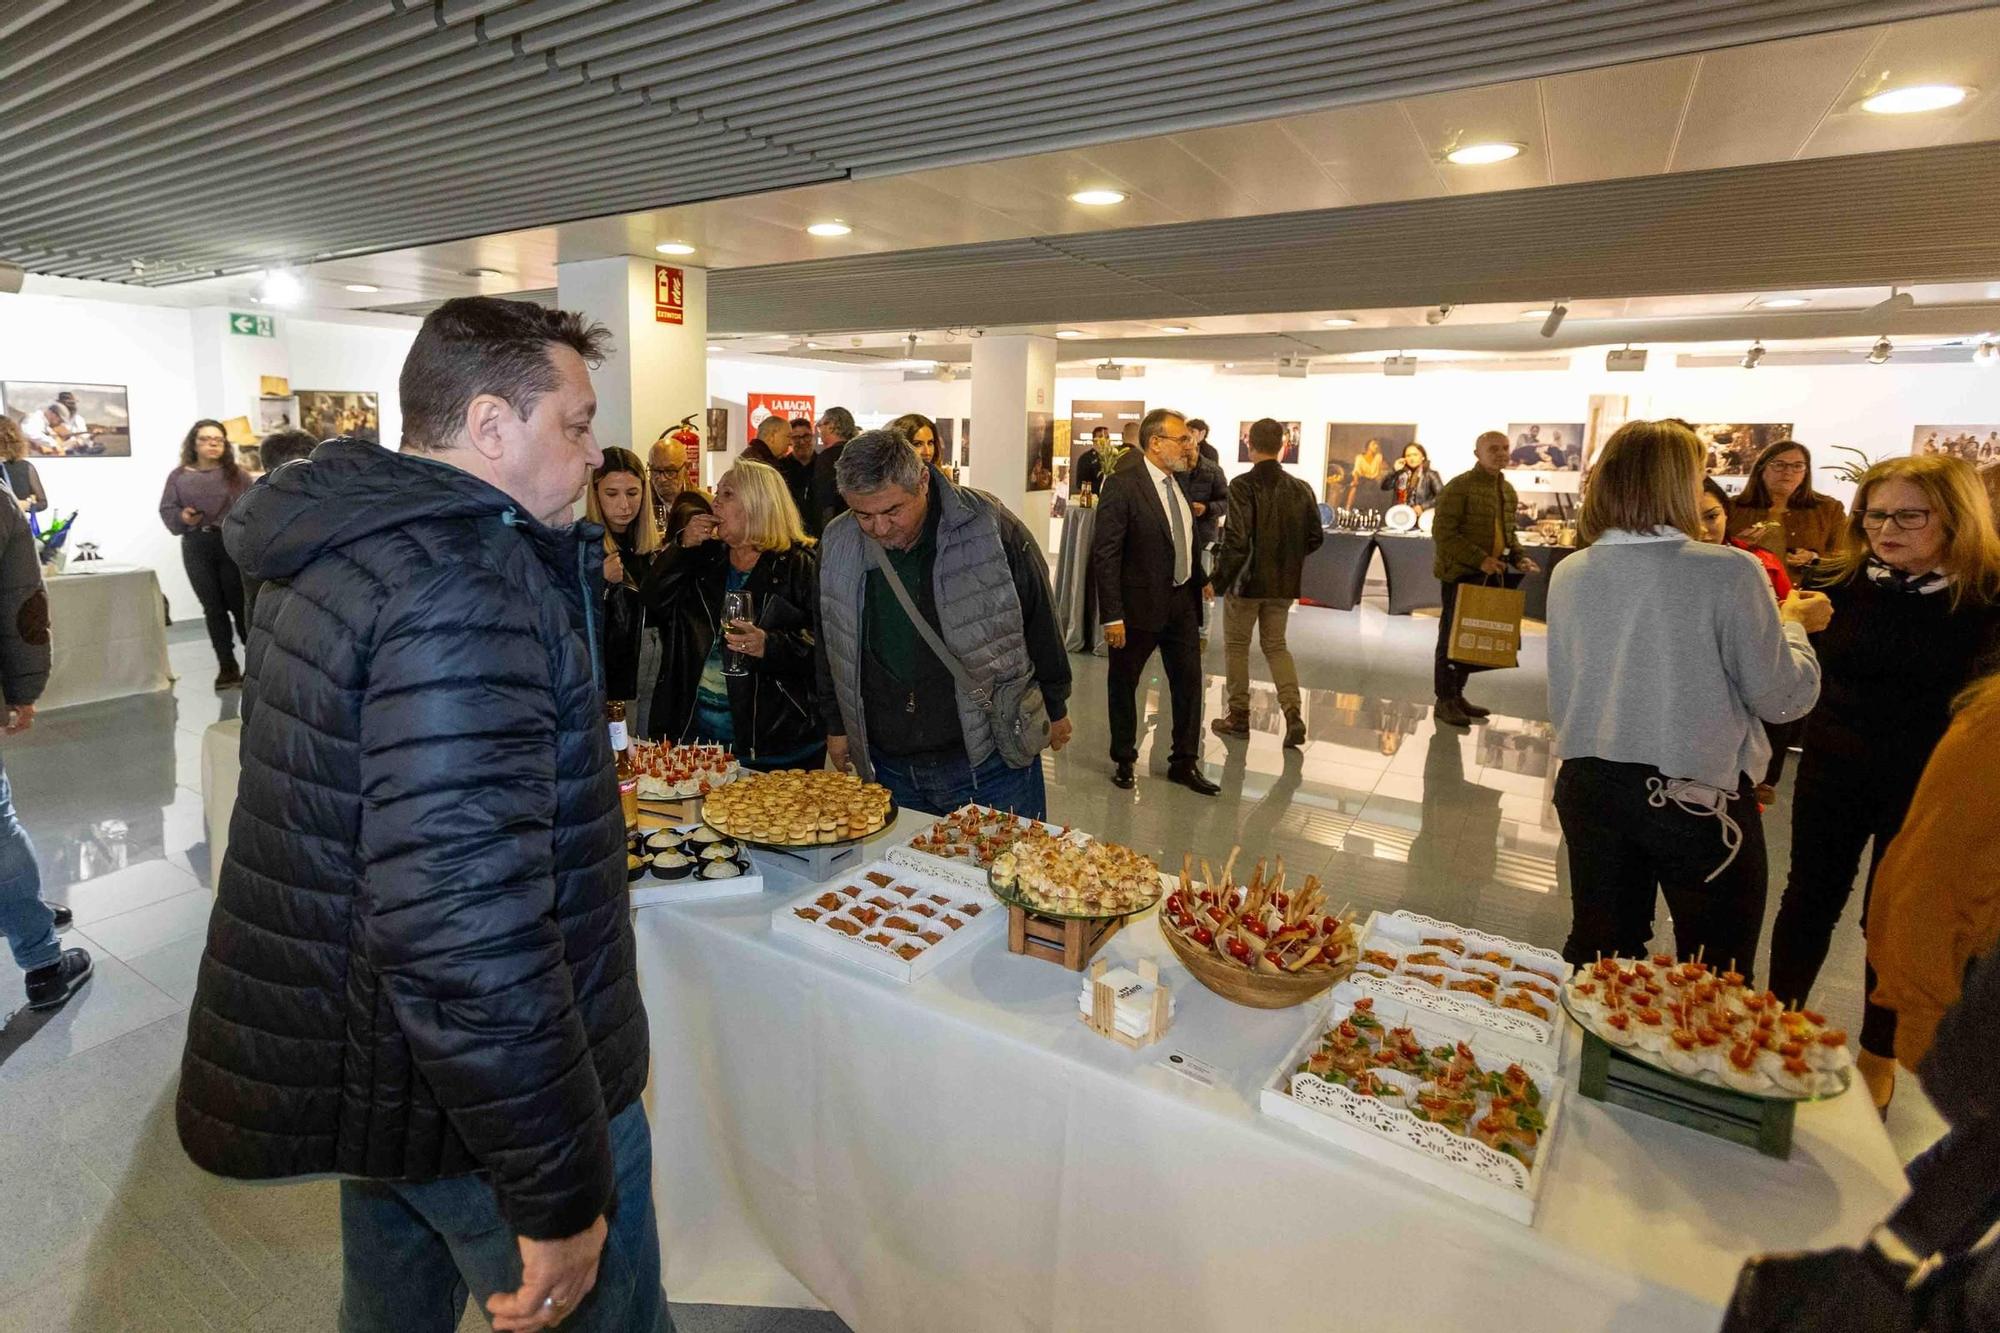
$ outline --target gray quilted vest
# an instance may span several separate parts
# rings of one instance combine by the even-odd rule
[[[931,469],[932,502],[941,506],[933,584],[941,638],[976,680],[998,684],[1028,678],[1033,670],[1025,639],[1022,610],[1000,535],[999,502],[982,492],[956,486]],[[862,533],[856,521],[844,512],[825,528],[820,545],[821,629],[854,768],[864,779],[872,776],[859,674],[859,629],[868,562]],[[968,761],[975,767],[996,751],[988,715],[959,687],[954,687]]]

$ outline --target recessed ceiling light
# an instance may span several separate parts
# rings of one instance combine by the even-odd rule
[[[1059,339],[1077,339],[1086,336],[1082,331],[1071,329],[1060,329],[1054,335]]]
[[[810,235],[821,237],[838,237],[850,234],[852,230],[851,226],[838,221],[823,221],[809,225],[806,229]]]
[[[805,348],[815,350],[820,349],[821,344],[815,341],[806,341],[804,344]]]
[[[1446,160],[1456,165],[1472,166],[1493,164],[1512,159],[1522,152],[1525,145],[1512,142],[1489,142],[1463,145],[1446,153]]]
[[[1755,304],[1761,308],[1778,309],[1786,309],[1802,307],[1811,303],[1809,298],[1797,297],[1769,297],[1758,300]]]
[[[1889,115],[1917,113],[1944,109],[1962,103],[1972,90],[1960,85],[1934,84],[1930,85],[1916,85],[1883,91],[1867,98],[1861,104],[1862,108],[1871,113]]]
[[[719,345],[709,344],[706,348],[707,353],[716,353],[720,352],[724,349]]]
[[[1516,318],[1527,319],[1546,319],[1552,312],[1552,308],[1537,308],[1519,312]]]
[[[461,276],[476,278],[500,276],[502,271],[491,267],[472,267],[460,270]]]
[[[696,247],[688,243],[677,241],[667,241],[657,244],[655,248],[658,253],[673,256],[684,256],[696,253]]]
[[[1190,332],[1189,326],[1179,325],[1164,325],[1160,326],[1163,332],[1177,334]]]
[[[304,295],[303,285],[295,275],[284,269],[274,269],[266,272],[256,295],[257,301],[267,304],[285,306],[297,303]]]
[[[345,285],[345,290],[352,293],[367,294],[377,293],[381,290],[377,285],[364,283],[350,283]]]
[[[1083,206],[1098,207],[1117,205],[1125,201],[1127,197],[1122,191],[1105,188],[1080,190],[1072,193],[1068,196],[1072,202]]]
[[[1355,326],[1358,322],[1356,318],[1344,316],[1328,317],[1322,321],[1325,326],[1338,328]]]

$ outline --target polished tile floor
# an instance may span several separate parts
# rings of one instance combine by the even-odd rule
[[[207,647],[178,628],[171,656],[181,679],[171,694],[55,714],[0,750],[44,869],[47,896],[75,909],[73,940],[97,954],[99,970],[85,992],[55,1015],[11,1014],[0,1044],[0,1333],[16,1330],[332,1330],[339,1269],[335,1187],[327,1183],[256,1187],[212,1179],[186,1163],[173,1134],[172,1103],[180,1046],[210,899],[198,760],[203,728],[234,710],[235,697],[214,695]],[[1310,738],[1302,753],[1279,747],[1282,724],[1261,658],[1253,650],[1253,736],[1245,743],[1205,737],[1204,760],[1225,794],[1207,799],[1165,782],[1166,693],[1157,675],[1145,685],[1140,788],[1129,794],[1110,786],[1102,659],[1074,656],[1076,741],[1048,767],[1052,816],[1159,855],[1171,867],[1185,853],[1221,860],[1235,844],[1322,878],[1331,897],[1360,909],[1405,907],[1553,948],[1567,931],[1566,878],[1554,810],[1541,640],[1530,637],[1521,669],[1477,678],[1470,693],[1496,716],[1470,733],[1434,726],[1428,701],[1433,619],[1388,617],[1375,605],[1350,614],[1301,607],[1290,621]],[[833,1333],[843,1326],[828,1314],[676,1306],[683,1333]],[[1862,942],[1850,910],[1815,998],[1840,1020],[1858,1028]],[[1907,1079],[1889,1121],[1906,1154],[1934,1138],[1939,1125]],[[1787,861],[1788,795],[1770,816],[1774,881]],[[1205,718],[1222,709],[1220,641],[1208,651]],[[15,982],[0,980],[0,1012],[21,1003]]]

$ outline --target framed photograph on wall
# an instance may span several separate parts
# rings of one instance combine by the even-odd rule
[[[941,466],[951,465],[955,459],[953,454],[955,427],[954,419],[947,417],[940,417],[935,421],[936,431],[936,461]]]
[[[322,441],[339,437],[349,437],[374,442],[380,441],[379,399],[377,393],[362,391],[301,390],[296,393],[300,428]]]
[[[1706,468],[1708,475],[1719,477],[1747,477],[1757,455],[1769,445],[1793,437],[1793,423],[1692,423],[1695,432],[1707,451]]]
[[[1508,470],[1542,473],[1579,471],[1584,461],[1585,424],[1581,422],[1510,423],[1506,429],[1510,446]]]
[[[705,436],[704,447],[706,452],[726,452],[729,446],[729,409],[725,407],[708,407],[705,413]]]
[[[1388,508],[1379,487],[1380,480],[1392,473],[1404,448],[1417,441],[1416,423],[1335,423],[1328,423],[1325,502],[1335,508]]]
[[[291,396],[281,397],[265,397],[260,399],[255,423],[258,437],[296,428],[299,419],[296,401]]]
[[[131,452],[129,397],[126,386],[76,382],[0,381],[0,410],[22,428],[32,457],[129,457]]]
[[[1026,491],[1031,492],[1052,490],[1054,485],[1054,436],[1052,415],[1044,412],[1028,412],[1027,416],[1026,439]]]
[[[2000,423],[1974,424],[1920,424],[1913,428],[1911,453],[1918,455],[1945,454],[1959,458],[1982,470],[2000,464]]]
[[[1298,464],[1300,456],[1300,440],[1302,423],[1295,421],[1284,421],[1279,423],[1283,431],[1283,449],[1279,461],[1284,464]],[[1247,463],[1251,461],[1249,434],[1252,421],[1239,423],[1239,462]]]

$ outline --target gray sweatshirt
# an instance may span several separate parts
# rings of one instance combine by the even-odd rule
[[[1785,722],[1805,715],[1818,698],[1820,676],[1817,658],[1801,626],[1780,621],[1767,576],[1755,557],[1735,548],[1697,543],[1677,532],[1667,537],[1613,531],[1556,566],[1548,598],[1549,694],[1558,758],[1592,757],[1653,766],[1665,774],[1735,791],[1743,774],[1761,774],[1771,753],[1760,721]]]

